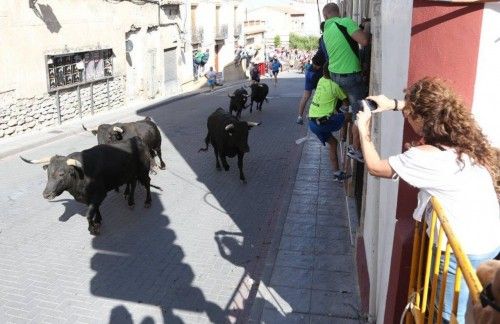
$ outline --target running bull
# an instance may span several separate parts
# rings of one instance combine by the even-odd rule
[[[267,103],[267,98],[266,98],[269,91],[267,84],[263,83],[254,83],[249,87],[251,88],[250,103],[250,113],[252,113],[252,111],[254,100],[256,103],[256,109],[262,111],[262,106],[264,99]]]
[[[152,157],[158,156],[160,163],[160,169],[165,169],[165,165],[161,155],[161,141],[162,141],[160,132],[157,126],[150,117],[147,117],[143,120],[126,123],[102,124],[97,127],[98,128],[88,130],[83,124],[82,126],[84,130],[92,132],[92,134],[97,135],[98,144],[109,144],[129,139],[135,136],[139,137],[149,149]]]
[[[236,117],[239,119],[241,115],[242,110],[244,109],[247,101],[248,96],[248,92],[243,88],[239,89],[235,90],[233,94],[232,95],[228,95],[230,99],[229,112],[231,114],[232,114],[234,110],[236,113]]]
[[[248,133],[251,128],[260,124],[260,123],[240,121],[234,116],[226,112],[220,107],[208,117],[207,124],[208,132],[205,139],[206,147],[198,151],[207,151],[210,143],[214,150],[216,161],[216,169],[220,171],[219,157],[226,172],[230,169],[225,157],[231,157],[238,156],[238,166],[240,174],[240,180],[245,183],[246,181],[243,171],[243,160],[244,154],[249,152],[248,139]]]
[[[149,208],[151,204],[150,181],[149,175],[151,158],[148,148],[139,137],[134,137],[119,143],[98,145],[86,150],[72,153],[67,156],[54,156],[38,160],[30,160],[20,157],[23,161],[33,164],[42,164],[47,171],[48,179],[43,195],[45,199],[51,200],[67,191],[73,196],[76,201],[86,204],[88,208],[86,214],[90,233],[96,235],[100,234],[101,219],[100,206],[109,191],[124,184],[128,186],[128,205],[132,207],[134,203],[134,193],[137,179],[146,188],[145,208]]]

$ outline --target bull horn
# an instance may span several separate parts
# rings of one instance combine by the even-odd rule
[[[256,122],[247,121],[248,126],[257,126],[261,124]]]
[[[92,129],[88,129],[83,125],[85,124],[82,124],[82,128],[86,131],[92,132],[93,133],[97,133],[97,129],[98,129],[97,127]]]
[[[247,97],[248,97],[248,94],[242,94],[242,96]]]
[[[232,98],[235,97],[230,94],[228,94],[229,99],[230,98]]]
[[[66,163],[68,166],[72,166],[76,167],[80,169],[83,169],[83,166],[81,162],[75,159],[74,159],[68,158],[70,159],[67,159]]]
[[[234,124],[230,123],[232,124],[228,124],[225,128],[226,131],[230,131],[229,130],[234,128]]]
[[[115,126],[113,127],[113,131],[117,132],[122,133],[124,132],[122,128]]]
[[[49,164],[51,157],[46,157],[41,159],[35,160],[30,160],[26,159],[21,156],[20,155],[21,160],[22,160],[27,163],[32,164],[42,164],[46,165]]]

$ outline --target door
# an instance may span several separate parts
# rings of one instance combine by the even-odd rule
[[[172,48],[164,49],[164,89],[166,94],[174,93],[177,89],[177,68],[176,47]]]

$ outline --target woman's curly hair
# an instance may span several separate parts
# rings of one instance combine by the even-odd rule
[[[427,77],[418,81],[405,90],[406,112],[413,117],[420,117],[423,122],[423,135],[425,143],[439,147],[445,146],[453,148],[457,151],[457,162],[463,165],[462,155],[466,154],[470,157],[472,162],[484,166],[491,174],[497,194],[500,198],[500,187],[498,182],[500,171],[499,158],[473,117],[471,113],[451,88],[442,79]]]

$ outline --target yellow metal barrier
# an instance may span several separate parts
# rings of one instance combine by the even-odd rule
[[[415,223],[414,239],[413,244],[409,290],[408,299],[408,304],[405,310],[406,324],[415,323],[442,323],[443,304],[451,253],[453,253],[457,261],[457,266],[454,290],[454,297],[452,307],[451,323],[456,323],[456,317],[461,280],[463,276],[468,287],[473,304],[479,302],[479,294],[482,289],[481,284],[467,256],[463,251],[448,222],[440,203],[436,198],[432,197],[431,201],[433,212],[429,228],[425,221]],[[434,248],[436,225],[440,223],[437,240],[437,247],[441,247],[445,235],[447,242],[444,257],[441,285],[438,290],[438,278],[440,271],[442,252],[440,248]],[[428,229],[429,236],[425,235]]]

